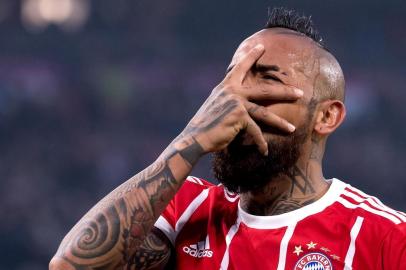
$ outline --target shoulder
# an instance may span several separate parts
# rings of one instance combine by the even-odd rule
[[[194,199],[195,201],[198,197],[201,199],[209,197],[214,199],[214,197],[218,200],[217,202],[219,203],[223,201],[226,202],[230,202],[234,203],[238,200],[239,196],[238,194],[228,191],[223,185],[219,184],[215,184],[207,180],[193,176],[188,176],[180,189],[175,196],[174,200],[181,201],[186,204],[190,204]]]
[[[337,200],[346,210],[360,217],[372,227],[376,227],[377,230],[388,232],[393,229],[400,228],[405,228],[406,220],[406,214],[402,212],[389,207],[376,197],[368,194],[346,183],[345,186],[341,194]]]
[[[184,186],[194,186],[197,188],[204,189],[208,188],[213,187],[216,185],[202,178],[200,178],[193,176],[189,176],[185,179]]]
[[[200,196],[200,197],[204,196],[207,197],[209,190],[215,187],[216,186],[212,183],[204,179],[192,176],[188,176],[185,180],[181,187],[176,194],[174,198],[174,200],[179,201],[183,201],[187,204],[191,203],[195,198]]]
[[[384,238],[380,241],[379,246],[379,254],[380,254],[378,262],[382,267],[382,269],[388,269],[395,270],[406,269],[406,260],[403,258],[406,258],[406,223],[404,222],[393,226],[393,228],[384,234]]]
[[[211,211],[218,211],[222,209],[227,209],[231,211],[230,204],[236,205],[238,195],[227,192],[222,185],[216,185],[204,179],[192,176],[188,176],[181,187],[162,213],[155,224],[155,227],[159,228],[168,238],[173,245],[178,234],[186,224],[190,224],[194,220],[208,220]]]

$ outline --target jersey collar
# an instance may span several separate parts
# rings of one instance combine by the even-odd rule
[[[320,212],[335,202],[337,198],[341,195],[347,185],[343,182],[335,178],[330,181],[332,182],[328,190],[321,198],[314,202],[296,210],[286,213],[278,215],[268,216],[260,216],[252,215],[243,210],[240,205],[240,200],[238,203],[238,214],[239,220],[247,226],[252,228],[261,229],[274,229],[288,226],[294,224],[303,219],[309,216]]]

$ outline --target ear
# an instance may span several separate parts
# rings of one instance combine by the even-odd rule
[[[341,124],[344,120],[346,115],[346,110],[345,106],[342,101],[336,100],[328,100],[321,103],[318,108],[316,117],[315,121],[314,130],[317,133],[321,135],[328,135],[334,132]]]

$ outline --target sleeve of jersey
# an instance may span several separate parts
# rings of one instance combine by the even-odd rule
[[[189,176],[185,181],[182,186],[155,223],[155,227],[161,230],[168,238],[174,246],[177,235],[183,226],[198,207],[204,202],[208,195],[209,187],[214,186],[211,183],[199,178]]]
[[[401,223],[391,230],[388,234],[383,241],[381,248],[381,254],[382,254],[380,262],[382,267],[377,269],[390,270],[402,270],[406,269],[406,223]]]

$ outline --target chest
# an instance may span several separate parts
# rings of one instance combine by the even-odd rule
[[[251,228],[236,216],[212,216],[206,219],[202,218],[197,218],[186,224],[177,238],[175,246],[177,257],[177,269],[273,269],[282,270],[286,269],[299,270],[345,270],[345,261],[351,257],[351,244],[355,249],[355,243],[351,243],[351,227],[341,221],[332,223],[330,219],[314,217],[303,221],[278,228],[266,229]],[[357,242],[358,255],[367,252],[369,257],[372,252],[368,246],[362,243],[362,239]]]

